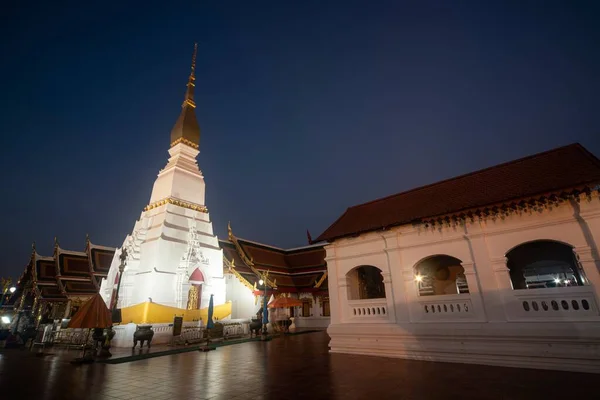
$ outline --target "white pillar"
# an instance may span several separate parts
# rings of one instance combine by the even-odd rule
[[[396,323],[395,303],[394,298],[392,285],[391,274],[390,272],[382,272],[381,274],[383,278],[383,282],[385,287],[385,292],[387,304],[388,314],[387,312],[388,319],[390,323]]]
[[[497,287],[497,290],[500,294],[500,301],[502,302],[503,318],[504,322],[508,320],[508,316],[506,310],[506,305],[507,305],[509,296],[512,297],[512,292],[513,290],[508,267],[507,266],[507,261],[508,261],[506,257],[490,259],[490,265],[493,272]]]
[[[585,274],[586,284],[590,284],[593,286],[597,304],[600,304],[600,273],[599,269],[600,265],[600,260],[595,259],[594,254],[592,250],[589,246],[581,246],[573,249],[583,270]]]
[[[471,303],[474,309],[473,312],[477,317],[478,320],[482,321],[486,321],[486,315],[480,289],[476,270],[474,262],[462,262],[461,264],[464,270],[465,277],[467,281],[469,292],[471,299]]]
[[[327,262],[328,278],[328,287],[330,306],[331,324],[337,324],[341,323],[342,315],[342,308],[341,301],[347,302],[346,295],[347,297],[347,288],[345,280],[345,276],[340,288],[340,279],[338,276],[338,270],[337,261],[335,258],[335,244],[331,244],[326,247],[327,256],[325,260]],[[344,296],[343,301],[339,296]]]

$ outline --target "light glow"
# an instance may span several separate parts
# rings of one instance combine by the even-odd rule
[[[554,281],[556,284],[560,284],[561,282],[562,281],[558,278],[555,278]]]
[[[263,279],[260,279],[259,281],[259,285],[263,285],[264,283]]]
[[[12,287],[9,289],[10,293],[14,293],[16,291],[16,287]]]
[[[10,318],[7,316],[2,316],[1,319],[2,323],[7,324],[11,323],[10,322]]]
[[[417,275],[416,274],[415,279],[417,282],[422,282],[423,278],[421,275]]]

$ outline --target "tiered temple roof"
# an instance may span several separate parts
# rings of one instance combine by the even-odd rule
[[[73,297],[86,297],[98,293],[100,286],[101,280],[107,276],[116,248],[94,245],[88,237],[85,250],[83,252],[63,250],[55,239],[54,256],[42,256],[37,253],[34,243],[30,260],[17,283],[17,289],[11,299],[11,303],[15,303],[16,299],[22,295],[26,288],[30,287],[38,300],[53,301],[65,301]]]
[[[293,249],[283,249],[239,238],[234,235],[229,226],[229,240],[220,240],[220,245],[223,250],[226,268],[257,294],[261,293],[259,282],[262,273],[269,271],[269,287],[275,287],[278,293],[304,293],[323,294],[327,292],[327,271],[325,256],[324,244],[314,244],[309,246]]]

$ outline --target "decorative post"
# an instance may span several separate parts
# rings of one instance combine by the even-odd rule
[[[111,342],[116,332],[113,330],[112,321],[118,302],[119,294],[123,273],[125,269],[128,255],[126,248],[123,248],[119,257],[121,262],[119,266],[119,273],[118,278],[117,289],[115,295],[114,303],[111,310],[111,325],[106,332],[106,336],[104,344],[102,346],[99,356],[102,357],[109,357],[112,355],[109,350],[111,346]]]
[[[268,303],[267,292],[269,287],[268,278],[269,271],[261,273],[261,279],[259,280],[259,284],[262,285],[264,290],[263,295],[263,307],[262,324],[263,322],[262,337],[264,341],[267,336],[268,332],[267,328],[268,320],[268,312],[267,301]]]
[[[10,278],[3,278],[1,279],[2,287],[2,296],[0,300],[0,312],[1,310],[2,305],[3,306],[6,295],[8,292],[10,287],[11,293],[14,292],[13,287],[12,289],[11,284],[12,282]]]
[[[118,302],[121,283],[124,270],[126,266],[127,256],[128,256],[126,248],[123,248],[120,256],[120,260],[121,262],[119,266],[119,277],[117,285],[117,289],[113,306],[112,312],[117,309],[117,306]]]

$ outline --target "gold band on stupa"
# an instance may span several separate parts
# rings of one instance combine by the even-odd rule
[[[199,149],[199,145],[183,137],[181,137],[176,140],[172,142],[170,146],[172,147],[180,143],[186,144],[187,145],[195,149]]]
[[[167,204],[171,204],[196,211],[206,213],[208,213],[208,210],[206,206],[187,202],[178,199],[172,198],[167,198],[155,202],[148,205],[144,208],[144,212]]]

